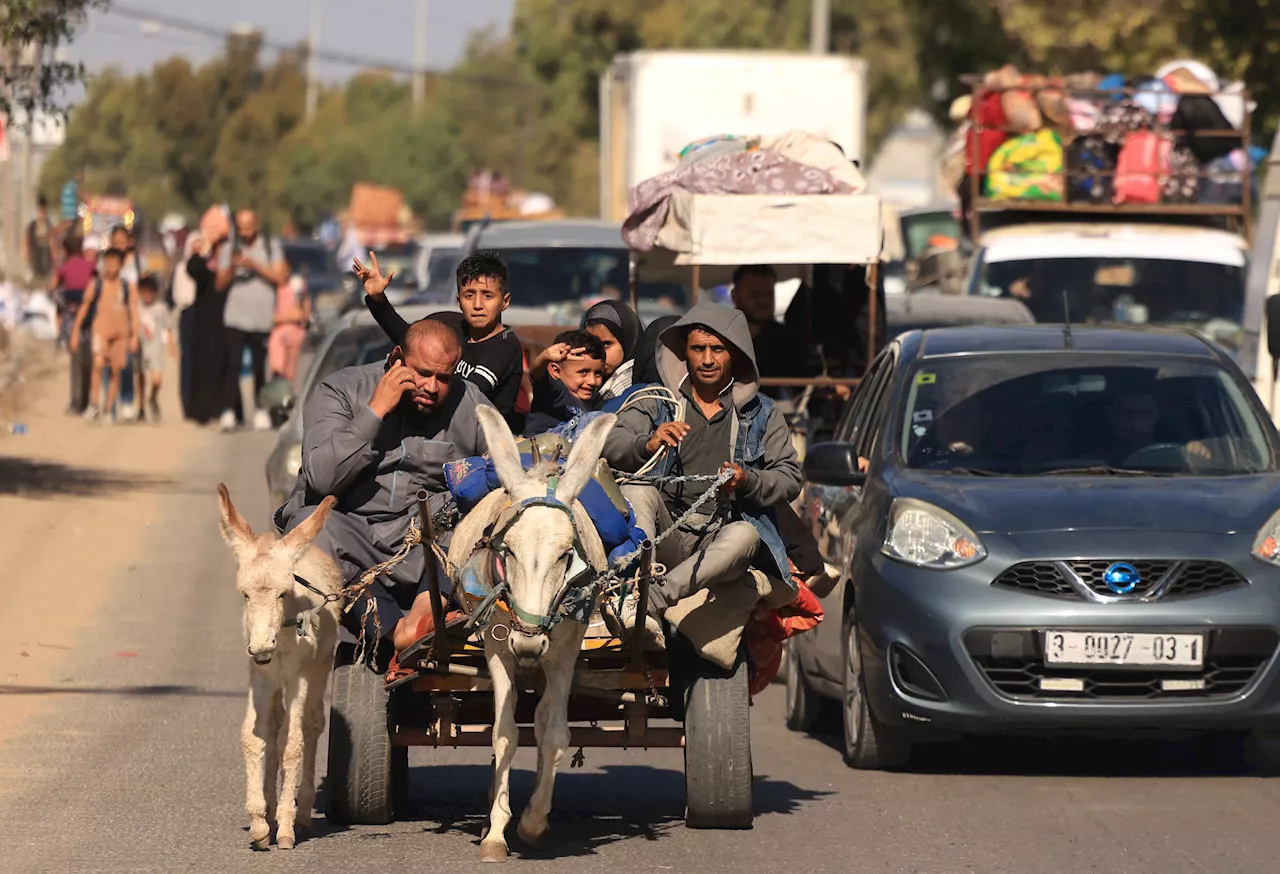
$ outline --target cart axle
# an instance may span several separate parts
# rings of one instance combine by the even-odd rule
[[[569,747],[619,748],[625,749],[633,747],[652,748],[676,748],[684,746],[684,729],[675,727],[646,728],[638,741],[630,736],[624,726],[572,727]],[[392,746],[403,747],[416,746],[453,747],[492,746],[492,726],[456,726],[452,737],[441,738],[431,731],[413,728],[397,728],[392,738]],[[518,746],[536,747],[533,726],[520,726]]]

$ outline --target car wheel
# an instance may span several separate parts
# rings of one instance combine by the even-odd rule
[[[786,724],[788,729],[799,732],[807,732],[813,729],[819,714],[820,699],[808,682],[800,662],[793,637],[787,644],[784,671],[786,686]]]
[[[861,659],[858,625],[852,611],[846,623],[843,689],[844,759],[850,767],[867,770],[890,769],[904,765],[910,757],[911,743],[875,717],[867,697]]]

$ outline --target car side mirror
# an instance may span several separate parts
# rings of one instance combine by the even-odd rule
[[[838,486],[862,486],[866,480],[866,474],[858,469],[858,456],[853,444],[840,442],[818,443],[808,447],[802,470],[806,481],[819,485]]]

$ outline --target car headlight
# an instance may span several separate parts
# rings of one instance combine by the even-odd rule
[[[909,499],[896,499],[891,507],[888,527],[881,550],[886,556],[909,565],[932,569],[953,569],[977,563],[986,557],[987,552],[975,533],[952,515],[937,507],[921,501]]]
[[[1271,564],[1280,566],[1280,510],[1270,517],[1256,535],[1251,552],[1254,557]]]
[[[289,478],[293,478],[297,476],[302,466],[302,445],[296,444],[286,452],[284,460],[284,471]]]

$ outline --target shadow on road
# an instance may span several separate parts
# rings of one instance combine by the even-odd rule
[[[99,469],[80,467],[22,457],[0,457],[0,496],[17,496],[25,498],[44,499],[68,496],[77,497],[90,497],[144,490],[169,490],[176,483],[169,478],[140,474],[128,474]]]
[[[511,796],[515,817],[506,835],[514,853],[524,858],[551,859],[592,855],[607,845],[633,839],[656,841],[684,822],[684,777],[682,771],[641,766],[613,765],[588,773],[562,770],[557,774],[549,834],[545,842],[534,848],[521,841],[515,832],[518,818],[534,789],[534,771],[521,769],[511,771]],[[409,809],[396,817],[401,820],[423,822],[425,831],[434,834],[464,834],[478,842],[488,817],[488,793],[492,770],[489,765],[432,765],[410,768]],[[804,804],[832,793],[802,788],[787,781],[757,775],[753,784],[757,815],[795,812]],[[317,821],[317,838],[341,831]],[[376,840],[380,832],[361,836]],[[325,788],[320,786],[321,805]]]
[[[131,697],[192,697],[243,698],[247,693],[243,690],[227,690],[205,689],[199,687],[186,685],[149,685],[116,687],[32,686],[0,685],[0,695],[89,695]]]
[[[1267,776],[1280,772],[1280,748],[1274,743],[1226,733],[1182,734],[1133,732],[1122,735],[1093,734],[1035,737],[975,737],[917,744],[903,772],[934,775],[1105,777],[1133,777],[1137,778]],[[811,737],[842,754],[843,740],[838,723],[833,727],[826,720]]]

